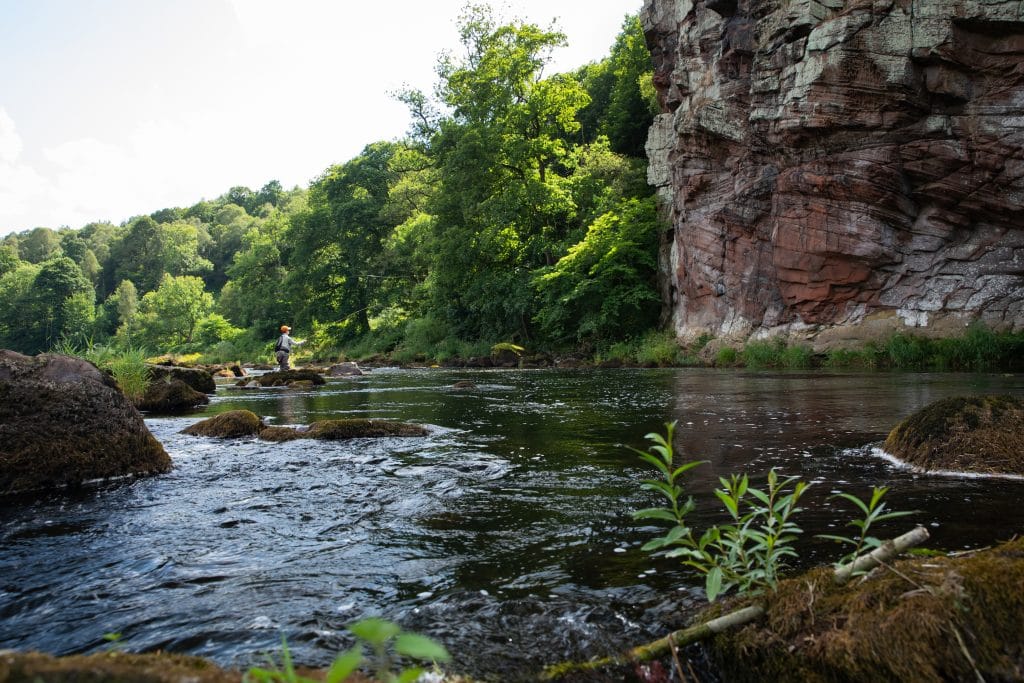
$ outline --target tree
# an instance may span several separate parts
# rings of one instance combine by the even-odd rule
[[[134,284],[129,280],[123,280],[112,295],[113,302],[117,318],[117,334],[124,339],[127,345],[131,345],[137,326],[137,317],[139,304],[137,290]]]
[[[151,217],[145,216],[132,220],[123,238],[112,246],[110,258],[115,267],[104,269],[104,291],[113,291],[114,283],[127,279],[132,280],[140,291],[151,291],[157,287],[165,274],[180,275],[201,273],[210,269],[213,264],[199,255],[199,232],[195,225],[182,221],[163,224],[157,224]]]
[[[308,210],[293,219],[288,240],[295,245],[288,285],[303,303],[300,320],[334,323],[337,333],[351,338],[369,332],[369,311],[382,284],[389,276],[386,264],[382,259],[384,242],[393,226],[381,215],[395,179],[390,163],[399,148],[398,144],[379,142],[367,146],[360,155],[343,165],[332,167],[313,183],[309,192]]]
[[[580,128],[575,116],[589,99],[578,82],[565,76],[542,77],[552,50],[565,44],[565,35],[528,24],[497,25],[486,8],[471,7],[461,19],[460,32],[464,53],[461,59],[446,57],[439,66],[439,97],[453,114],[442,120],[430,148],[438,163],[440,189],[431,208],[436,216],[431,284],[433,308],[457,334],[468,337],[513,336],[530,337],[533,291],[529,284],[531,269],[557,261],[554,246],[569,233],[576,210],[564,184],[567,139]]]
[[[275,212],[264,222],[251,228],[243,237],[241,250],[236,253],[233,262],[228,268],[229,280],[220,293],[219,308],[234,324],[252,328],[257,336],[270,337],[284,321],[291,318],[293,307],[286,291],[285,282],[288,272],[285,265],[286,239],[289,224],[287,215]]]
[[[140,307],[140,336],[148,343],[157,348],[164,348],[193,342],[198,322],[211,311],[213,304],[213,296],[205,291],[204,284],[201,278],[194,276],[173,276],[165,274],[156,290],[143,295]]]
[[[50,349],[62,340],[81,341],[90,335],[93,316],[93,289],[77,265],[70,258],[58,256],[38,265],[26,264],[5,275],[0,282],[5,291],[4,306],[0,307],[0,330],[8,347],[29,354],[35,354]]]
[[[553,267],[541,269],[535,274],[534,284],[544,302],[538,316],[542,331],[550,340],[562,343],[576,343],[591,347],[640,334],[657,323],[661,303],[656,284],[657,262],[655,257],[660,226],[653,198],[625,200],[615,211],[604,214],[591,225],[584,239],[573,247]]]
[[[22,263],[18,256],[18,252],[16,247],[2,243],[0,246],[0,277],[16,269]]]
[[[61,253],[61,242],[59,234],[51,229],[43,227],[36,227],[21,239],[19,246],[20,255],[21,259],[33,263],[41,263]]]

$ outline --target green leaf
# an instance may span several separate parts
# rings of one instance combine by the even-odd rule
[[[722,571],[720,567],[715,567],[707,572],[705,589],[709,602],[713,602],[720,592],[722,587]]]
[[[451,657],[447,650],[442,645],[427,637],[411,633],[401,633],[395,640],[394,649],[398,654],[415,659],[426,661],[445,662],[450,661]]]
[[[425,671],[422,667],[412,667],[403,671],[402,671],[400,675],[394,679],[398,683],[413,683],[419,679]]]
[[[653,465],[657,468],[668,478],[670,474],[668,467],[663,460],[656,457],[648,453],[634,449],[640,457],[640,458]]]
[[[671,477],[673,480],[677,478],[682,474],[702,464],[709,462],[705,460],[703,461],[691,461],[684,464],[672,472]]]
[[[648,508],[632,512],[632,516],[634,520],[651,519],[658,519],[673,522],[678,521],[676,517],[672,511],[664,508]]]
[[[325,679],[326,683],[341,683],[359,667],[363,660],[363,654],[361,648],[355,647],[339,655],[334,661],[328,671]]]
[[[734,518],[738,517],[738,502],[732,498],[729,493],[720,489],[715,489],[714,493],[720,500]]]
[[[392,622],[382,619],[374,617],[370,617],[356,622],[348,626],[348,630],[361,639],[375,646],[382,645],[400,633],[400,628]]]
[[[866,515],[870,514],[870,510],[866,504],[854,495],[846,493],[840,493],[833,496],[834,497],[839,497],[847,500],[855,504]]]

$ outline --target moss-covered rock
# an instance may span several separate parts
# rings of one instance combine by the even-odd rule
[[[207,394],[197,391],[181,380],[167,378],[163,380],[151,382],[142,398],[135,404],[139,410],[155,413],[166,414],[178,414],[190,411],[200,405],[209,404],[209,398]]]
[[[167,472],[171,465],[170,458],[145,425],[140,414],[111,378],[89,362],[76,358],[51,354],[32,357],[0,349],[0,494],[79,485],[87,481]]]
[[[428,435],[428,431],[420,425],[382,420],[356,419],[317,421],[304,428],[268,427],[260,432],[260,439],[276,442],[281,442],[299,439],[339,440],[367,437],[380,437],[399,436],[403,437]]]
[[[266,427],[260,417],[248,410],[235,410],[225,412],[211,418],[196,423],[184,429],[181,433],[197,436],[224,438],[232,438],[257,435]]]
[[[884,450],[914,466],[927,470],[949,470],[971,472],[1024,474],[1024,401],[1011,396],[950,397],[933,403],[906,419],[892,430],[885,441]]]
[[[319,373],[309,370],[290,370],[284,371],[270,372],[240,381],[237,386],[249,387],[254,383],[261,387],[267,387],[286,386],[298,381],[307,381],[311,382],[315,385],[322,385],[327,382]]]
[[[895,562],[894,571],[880,567],[867,580],[840,587],[833,584],[831,568],[822,568],[780,583],[777,593],[763,600],[768,610],[765,619],[717,636],[708,649],[721,670],[723,680],[740,683],[747,681],[813,682],[822,681],[1009,681],[1024,678],[1024,539],[1017,539],[997,547],[962,556],[917,558]]]
[[[160,364],[147,364],[153,383],[167,378],[180,380],[195,390],[204,393],[216,393],[216,383],[211,373],[204,369],[175,366],[168,366]]]
[[[197,657],[161,653],[151,654],[135,654],[116,652],[58,657],[35,652],[24,653],[5,651],[0,654],[0,683],[35,683],[39,681],[50,683],[179,683],[183,681],[198,683],[238,683],[243,679],[240,672],[221,669],[208,660]]]

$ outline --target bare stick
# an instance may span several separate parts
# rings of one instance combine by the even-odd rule
[[[894,539],[888,540],[874,550],[835,570],[833,580],[838,585],[845,585],[853,576],[867,571],[881,564],[888,562],[901,553],[925,541],[930,536],[924,527],[919,526],[914,529]]]
[[[564,663],[546,668],[541,676],[542,680],[555,680],[574,672],[591,671],[605,667],[636,661],[649,661],[660,656],[673,647],[682,647],[709,637],[736,626],[740,626],[760,618],[766,612],[761,605],[753,605],[727,614],[707,622],[676,631],[663,638],[632,649],[617,657],[610,657],[579,663]]]

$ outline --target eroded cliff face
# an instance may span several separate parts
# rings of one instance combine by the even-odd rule
[[[1024,329],[1024,1],[1012,0],[646,0],[642,16],[664,114],[658,117],[649,137],[650,177],[675,228],[668,246],[673,320],[681,338],[702,332],[741,337],[783,333],[812,339],[820,346],[909,326],[925,333],[948,333],[978,319],[997,329]]]

